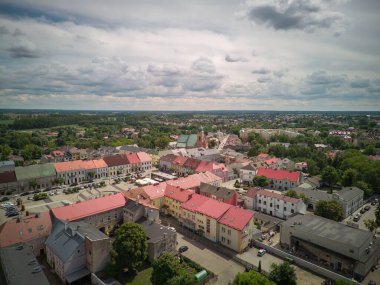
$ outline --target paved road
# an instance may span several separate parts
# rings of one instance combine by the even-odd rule
[[[353,222],[353,218],[358,212],[359,214],[361,209],[368,205],[371,207],[369,211],[365,212],[360,219],[356,224],[358,224],[360,229],[368,230],[365,225],[364,222],[365,220],[370,219],[372,220],[375,219],[375,213],[377,205],[370,205],[370,203],[367,203],[360,208],[354,213],[349,217],[344,220],[344,222],[351,221]]]
[[[222,140],[218,147],[218,150],[223,150],[223,148],[227,141],[229,137],[229,135],[226,135]]]
[[[233,280],[235,276],[238,272],[242,272],[246,269],[244,267],[232,260],[227,258],[212,250],[204,246],[204,245],[193,239],[186,237],[179,233],[177,235],[178,247],[185,245],[190,249],[183,253],[183,255],[189,258],[202,266],[218,275],[218,279],[214,284],[226,285],[228,282]]]

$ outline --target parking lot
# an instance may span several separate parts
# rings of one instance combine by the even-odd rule
[[[106,180],[97,180],[93,183],[105,182],[105,187],[88,187],[89,184],[80,184],[76,186],[70,186],[64,185],[60,188],[39,193],[46,193],[47,197],[44,199],[36,201],[33,200],[34,194],[30,194],[22,196],[20,194],[9,196],[9,200],[0,203],[1,204],[5,203],[9,204],[10,203],[14,205],[17,210],[21,211],[21,205],[17,207],[17,199],[21,199],[22,203],[25,207],[24,216],[27,210],[31,214],[41,212],[48,211],[52,208],[60,207],[66,205],[100,197],[111,193],[115,193],[137,187],[136,185],[130,182],[125,182],[123,181],[117,184],[114,184],[114,179],[111,178]],[[10,217],[6,217],[6,210],[4,207],[0,207],[0,225],[8,219],[16,218],[16,216]],[[77,192],[68,194],[62,193],[68,189],[72,189],[75,187],[79,187]]]
[[[375,215],[377,204],[375,205],[371,205],[370,203],[366,203],[359,209],[350,216],[343,221],[345,223],[347,223],[349,221],[359,225],[359,228],[364,230],[368,230],[365,225],[364,221],[369,219],[371,220],[375,219]],[[362,213],[360,218],[357,222],[354,220],[355,216],[359,215],[361,210],[367,206],[371,207],[370,208],[369,210]]]

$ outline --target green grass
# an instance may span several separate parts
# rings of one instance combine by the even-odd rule
[[[152,267],[149,267],[141,271],[132,279],[127,280],[123,280],[122,284],[129,285],[152,285],[150,279],[153,269]]]

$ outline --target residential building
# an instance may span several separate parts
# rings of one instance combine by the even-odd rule
[[[54,218],[67,222],[76,221],[83,221],[88,223],[104,232],[108,232],[117,224],[121,223],[123,219],[123,210],[126,202],[124,197],[121,193],[117,193],[102,197],[70,205],[51,209],[51,212]]]
[[[295,172],[285,170],[265,168],[259,168],[256,174],[256,176],[263,176],[267,177],[270,181],[270,185],[268,187],[272,189],[283,190],[285,191],[292,188],[296,187],[302,183],[304,178],[303,177],[302,172],[294,171]]]
[[[195,232],[197,228],[196,225],[197,225],[196,212],[197,208],[210,199],[209,197],[204,196],[194,193],[189,201],[186,202],[181,205],[182,211],[182,217],[181,219],[182,225],[191,230]]]
[[[126,155],[124,154],[119,154],[121,155],[117,155],[107,156],[103,158],[103,159],[107,165],[109,170],[109,176],[114,177],[120,175],[126,175],[130,173],[131,173],[131,165],[130,165]]]
[[[22,191],[26,191],[36,189],[42,189],[53,186],[56,175],[55,169],[53,164],[48,163],[46,164],[40,164],[32,165],[24,167],[16,167],[15,170],[16,177],[19,185],[19,189]]]
[[[16,177],[15,171],[7,171],[9,172],[4,172],[0,173],[0,195],[11,194],[9,193],[17,192],[19,189],[19,184]]]
[[[305,171],[306,172],[308,168],[308,166],[307,162],[298,162],[296,163],[295,164],[295,170],[301,171]]]
[[[216,186],[206,183],[201,183],[200,187],[199,194],[222,202],[232,205],[236,206],[238,201],[238,193],[233,189],[231,189],[223,187]]]
[[[54,167],[58,178],[62,178],[64,182],[64,184],[69,185],[75,183],[80,183],[84,181],[87,181],[87,175],[86,166],[83,160],[74,160],[74,161],[70,161],[64,162],[54,163]]]
[[[296,254],[307,258],[308,260],[321,265],[330,269],[357,279],[362,279],[377,262],[380,252],[379,240],[375,238],[371,232],[346,226],[346,225],[319,216],[311,215],[297,215],[280,224],[281,231],[280,238],[280,245]]]
[[[297,213],[305,214],[306,210],[306,206],[302,199],[295,198],[286,196],[279,192],[275,191],[256,188],[251,188],[247,193],[245,197],[245,206],[250,209],[283,219],[286,219],[291,216]]]
[[[189,200],[194,193],[194,191],[192,190],[187,189],[183,189],[178,186],[167,185],[165,189],[164,207],[168,214],[178,219],[181,219],[182,215],[182,210],[181,205]]]
[[[249,184],[252,183],[253,179],[256,175],[257,168],[252,164],[250,163],[245,166],[240,168],[240,178],[241,182]]]
[[[361,207],[364,203],[363,197],[364,195],[364,191],[356,187],[345,187],[338,191],[334,191],[331,195],[325,191],[314,189],[316,190],[300,187],[293,189],[299,194],[304,194],[308,199],[308,203],[307,208],[312,211],[314,211],[318,202],[322,200],[323,201],[328,201],[335,200],[342,205],[343,211],[343,217],[345,218],[349,216]]]
[[[69,223],[57,221],[54,224],[52,232],[46,242],[46,255],[47,261],[50,266],[63,282],[70,284],[74,282],[80,282],[81,279],[105,268],[106,264],[110,261],[111,242],[109,237],[91,225],[85,222],[73,222]]]
[[[151,169],[152,167],[152,158],[145,152],[137,152],[137,155],[140,161],[141,172],[142,171],[146,171]]]
[[[232,206],[228,204],[209,198],[209,199],[199,206],[196,210],[196,232],[201,235],[215,242],[219,241],[219,225],[218,221],[223,214]]]
[[[247,248],[252,237],[255,228],[254,221],[254,212],[247,210],[235,206],[229,208],[225,214],[219,219],[219,240],[223,245],[232,249],[237,252],[241,253],[246,248]]]
[[[138,153],[127,153],[126,155],[129,163],[131,166],[131,171],[134,172],[142,171],[140,160],[138,155],[136,154]]]
[[[136,222],[141,219],[144,218],[148,220],[149,221],[153,221],[158,223],[160,222],[159,213],[159,209],[156,207],[146,202],[146,200],[140,199],[142,200],[136,199],[127,199],[127,200],[126,204],[124,208],[124,212],[123,221],[126,222]]]
[[[0,173],[7,172],[14,172],[15,170],[15,162],[10,160],[6,161],[0,161]]]
[[[177,234],[174,228],[167,227],[160,224],[155,223],[154,221],[145,220],[139,223],[142,227],[147,237],[148,249],[148,259],[151,263],[162,255],[163,253],[168,252],[174,254],[176,253],[177,238]]]
[[[5,285],[19,285],[23,284],[34,285],[51,285],[46,276],[40,265],[37,260],[33,254],[32,249],[28,246],[24,246],[20,245],[16,246],[15,245],[0,249],[0,268],[2,268],[2,273],[5,279]]]
[[[18,218],[9,220],[3,223],[0,227],[0,248],[16,245],[24,244],[29,246],[32,250],[35,256],[44,255],[45,251],[45,242],[47,238],[51,233],[52,225],[51,217],[49,212],[42,212],[37,214]]]

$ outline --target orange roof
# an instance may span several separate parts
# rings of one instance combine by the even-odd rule
[[[141,163],[142,162],[148,162],[152,161],[152,158],[145,152],[137,152],[137,155]]]
[[[56,172],[62,172],[80,170],[84,170],[85,168],[85,167],[82,160],[73,160],[75,161],[61,162],[54,163],[54,165]]]
[[[149,199],[154,200],[158,198],[160,198],[164,196],[166,187],[167,186],[165,182],[160,183],[155,185],[150,185],[142,187],[142,188],[146,194],[149,198]]]
[[[47,237],[51,234],[52,224],[51,218],[49,212],[41,212],[38,217],[34,215],[23,217],[19,220],[15,218],[4,223],[0,227],[0,247],[6,247],[15,244],[23,242],[28,242],[40,238]]]
[[[201,173],[190,175],[186,177],[181,178],[174,180],[170,180],[166,182],[167,184],[175,186],[178,186],[184,189],[191,189],[200,186],[201,182],[207,183],[211,183],[217,181],[221,181],[222,179],[214,174],[210,172],[203,172],[205,173]]]
[[[219,223],[220,223],[237,230],[242,231],[253,217],[254,216],[254,212],[249,210],[243,209],[235,206],[230,208],[229,208],[225,214],[219,219]]]
[[[261,168],[259,168],[257,174],[255,175],[260,176],[264,176],[270,179],[285,180],[285,179],[291,181],[291,182],[295,182],[299,180],[301,172],[295,171],[293,172],[289,171],[277,169]]]

